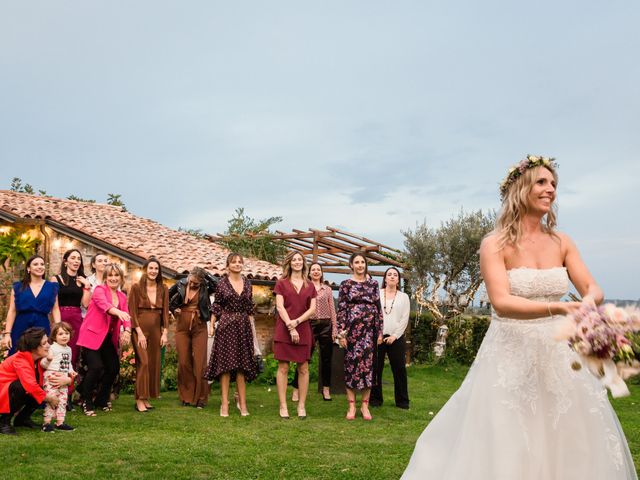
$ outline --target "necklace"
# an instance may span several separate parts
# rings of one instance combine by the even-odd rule
[[[396,294],[395,294],[390,306],[389,310],[387,312],[387,293],[385,289],[385,297],[383,309],[384,309],[384,313],[388,315],[390,314],[393,308],[395,301],[397,297],[397,291]]]

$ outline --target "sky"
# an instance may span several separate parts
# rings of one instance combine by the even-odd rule
[[[0,188],[8,189],[13,176],[62,199],[70,194],[105,201],[109,193],[120,193],[130,212],[172,226],[221,233],[238,206],[253,218],[284,217],[277,229],[338,227],[402,249],[403,232],[424,221],[435,228],[461,210],[499,209],[498,185],[509,167],[529,153],[556,157],[559,164],[559,228],[571,236],[608,298],[640,299],[639,161],[640,141],[640,37],[637,33],[640,6],[637,2],[580,0],[527,2],[486,0],[414,1],[157,1],[0,1]]]

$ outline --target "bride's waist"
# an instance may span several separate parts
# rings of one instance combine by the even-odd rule
[[[540,324],[538,325],[554,324],[562,320],[564,317],[559,315],[547,316],[540,317],[536,318],[526,319],[518,319],[503,317],[501,317],[494,312],[492,312],[491,321],[493,322],[504,323],[512,325],[525,325]]]

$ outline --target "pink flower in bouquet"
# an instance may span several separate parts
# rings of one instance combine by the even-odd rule
[[[630,393],[623,379],[633,375],[640,373],[640,364],[635,357],[631,337],[640,330],[640,311],[636,308],[628,307],[623,309],[612,304],[608,304],[598,307],[590,303],[584,303],[578,311],[568,317],[559,330],[557,339],[568,341],[570,347],[579,355],[582,363],[586,365],[593,374],[600,378],[603,384],[610,389],[614,397],[625,396]],[[571,368],[578,370],[574,361]]]

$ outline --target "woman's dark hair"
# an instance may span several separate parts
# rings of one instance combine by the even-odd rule
[[[309,280],[313,280],[311,278],[311,268],[315,265],[316,265],[320,268],[321,272],[320,283],[323,284],[324,282],[323,269],[319,262],[312,262],[309,266],[309,274],[308,276]]]
[[[226,263],[227,268],[235,258],[240,258],[243,263],[244,263],[244,259],[243,258],[239,253],[233,252],[227,256]]]
[[[27,259],[25,266],[25,271],[24,276],[22,282],[22,290],[26,289],[30,285],[31,279],[31,275],[29,271],[29,267],[30,267],[32,262],[37,259],[41,259],[44,263],[44,258],[40,255],[36,254]],[[45,279],[45,274],[43,274],[42,278]]]
[[[69,333],[70,337],[72,337],[74,331],[71,325],[67,322],[61,321],[62,322],[55,323],[51,330],[51,333],[49,337],[49,343],[52,344],[55,342],[58,332],[61,330],[65,331]]]
[[[365,270],[364,274],[366,279],[368,275],[368,264],[367,259],[364,253],[362,252],[355,252],[350,256],[349,261],[349,266],[353,272],[353,264],[354,260],[358,257],[362,257],[364,259],[365,263]]]
[[[108,254],[102,251],[96,251],[94,255],[92,257],[90,261],[90,266],[92,273],[96,273],[95,264],[95,262],[98,256],[104,256],[108,258]]]
[[[145,291],[147,282],[147,268],[150,263],[157,263],[159,271],[157,276],[154,282],[159,286],[163,286],[163,277],[162,266],[158,259],[154,257],[150,257],[150,258],[146,260],[142,266],[142,274],[140,278],[139,283],[142,288],[143,293]]]
[[[65,252],[63,256],[62,261],[60,275],[63,281],[63,285],[69,285],[70,277],[67,272],[67,267],[66,262],[71,254],[75,252],[80,256],[80,264],[79,268],[77,272],[77,276],[85,277],[83,258],[82,253],[77,249],[70,249]]]
[[[386,277],[387,273],[391,270],[395,270],[397,272],[398,276],[398,285],[397,287],[399,291],[400,289],[400,285],[401,275],[398,269],[397,268],[392,266],[385,270],[384,274],[381,288],[383,289],[386,288]]]
[[[43,337],[46,336],[46,332],[44,328],[40,327],[31,327],[25,330],[18,340],[17,345],[17,350],[23,352],[31,352],[37,349],[40,345]]]

